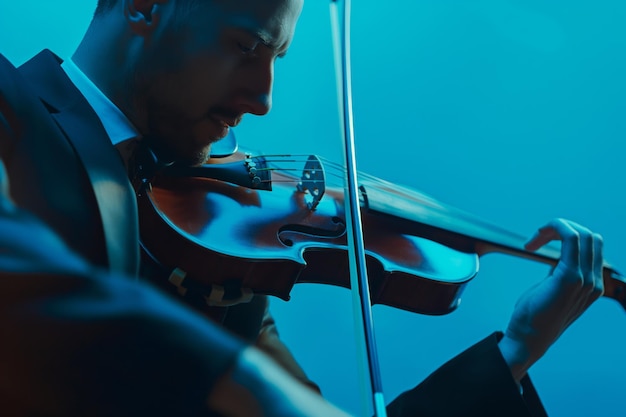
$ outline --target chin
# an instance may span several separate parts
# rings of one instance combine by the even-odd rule
[[[210,145],[209,145],[197,151],[190,154],[186,161],[189,165],[194,166],[200,165],[206,162],[210,155]]]

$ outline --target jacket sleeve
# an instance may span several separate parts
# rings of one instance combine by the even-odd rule
[[[291,374],[295,378],[318,393],[321,393],[319,386],[308,378],[306,374],[287,347],[282,341],[279,336],[275,321],[270,312],[268,303],[266,301],[266,306],[262,321],[260,330],[255,345],[259,349],[264,352]]]
[[[208,414],[207,400],[215,381],[230,368],[244,347],[242,343],[175,302],[149,287],[124,276],[117,276],[90,266],[66,247],[60,239],[36,218],[12,205],[4,193],[0,193],[0,407],[5,415],[202,415]],[[6,190],[7,185],[0,160],[0,185]]]
[[[447,362],[416,387],[402,394],[388,405],[387,410],[390,417],[408,416],[445,417],[461,416],[468,417],[478,416],[483,417],[548,417],[528,375],[522,381],[522,391],[516,384],[497,346],[501,333],[494,333]]]

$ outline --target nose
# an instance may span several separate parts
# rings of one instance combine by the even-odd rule
[[[249,109],[249,113],[256,115],[264,115],[268,113],[271,108],[272,100],[271,91],[264,94],[259,94],[255,97],[250,99]]]
[[[243,87],[241,97],[241,106],[244,112],[256,115],[265,115],[270,111],[272,103],[272,92],[274,77],[274,61],[265,63],[256,62],[256,65],[251,65],[243,72],[242,77]]]

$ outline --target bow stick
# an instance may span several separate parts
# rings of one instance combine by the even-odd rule
[[[353,119],[349,36],[350,32],[350,0],[343,0],[341,11],[338,0],[331,0],[331,22],[333,33],[337,85],[344,150],[345,164],[345,183],[344,194],[348,250],[353,306],[356,323],[357,346],[361,347],[360,354],[362,363],[366,363],[366,370],[369,375],[370,388],[372,393],[374,414],[378,417],[386,417],[386,412],[376,346],[374,338],[372,312],[366,264],[362,224],[358,192]],[[365,345],[365,353],[361,350]]]

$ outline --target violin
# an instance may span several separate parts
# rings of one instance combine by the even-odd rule
[[[287,300],[295,283],[319,283],[350,288],[344,208],[341,182],[341,167],[316,156],[251,156],[240,151],[225,158],[211,158],[203,166],[194,167],[160,164],[153,153],[144,149],[136,180],[142,249],[170,272],[168,280],[182,294],[192,291],[201,293],[209,305],[229,305],[247,301],[255,294],[267,294]],[[533,253],[524,249],[525,238],[440,202],[420,192],[359,173],[359,189],[371,302],[422,314],[441,315],[452,312],[459,306],[463,290],[479,270],[479,258],[487,253],[498,252],[556,266],[560,256],[560,248],[548,245]],[[614,299],[626,309],[626,278],[606,262],[603,271],[606,297]]]

